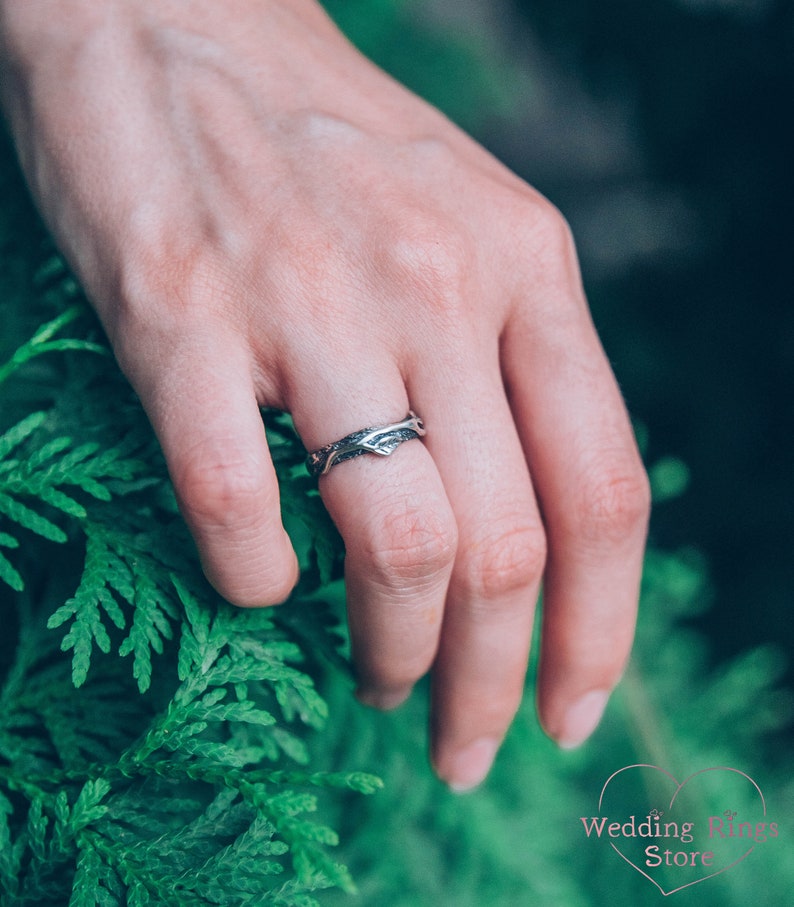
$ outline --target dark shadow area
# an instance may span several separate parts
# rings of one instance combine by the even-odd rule
[[[585,280],[595,319],[633,414],[650,431],[649,461],[667,453],[682,457],[691,469],[691,485],[682,499],[662,505],[653,516],[653,537],[662,546],[693,544],[708,554],[716,587],[716,607],[701,622],[723,658],[757,643],[773,641],[794,653],[794,623],[790,617],[794,584],[794,459],[790,450],[794,432],[794,312],[791,283],[794,134],[789,126],[794,90],[794,6],[789,2],[694,0],[534,0],[513,2],[519,21],[512,44],[544,76],[523,125],[495,124],[488,142],[513,168],[552,199],[570,220],[579,244]]]

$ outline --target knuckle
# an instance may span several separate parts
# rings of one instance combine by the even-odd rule
[[[219,453],[216,444],[197,446],[173,468],[173,479],[181,505],[192,520],[236,530],[247,528],[258,521],[266,510],[268,502],[262,499],[266,496],[262,481],[261,470],[255,462],[231,455],[235,446],[230,442],[227,449]]]
[[[465,298],[464,290],[471,267],[472,257],[470,246],[463,232],[446,218],[427,211],[402,211],[397,227],[393,231],[383,253],[382,266],[387,275],[394,278],[411,296],[432,304],[441,312],[457,312]]]
[[[537,197],[534,203],[532,215],[528,222],[536,242],[541,250],[548,254],[567,254],[573,247],[573,236],[567,220],[557,207],[543,197]]]
[[[222,331],[232,332],[247,310],[239,303],[243,290],[242,277],[233,275],[211,250],[164,240],[159,249],[150,241],[133,243],[113,278],[112,303],[104,319],[117,358],[124,372],[132,379],[142,371],[141,349],[188,350],[199,337],[218,337]]]
[[[145,228],[132,226],[125,240],[125,253],[115,276],[114,294],[120,319],[143,327],[151,323],[165,323],[170,330],[180,326],[186,312],[206,313],[219,310],[235,295],[234,272],[228,265],[228,255],[221,254],[215,242],[201,231],[188,227],[180,234],[170,226],[159,224]]]
[[[554,290],[567,289],[580,283],[578,258],[572,232],[566,219],[554,205],[533,191],[531,201],[519,208],[518,222],[513,225],[513,246],[519,251],[519,259],[516,263],[516,270],[524,290],[529,289],[523,284],[528,280],[533,290],[543,289]]]
[[[462,583],[466,596],[473,601],[497,602],[527,589],[537,582],[543,573],[547,552],[546,538],[540,525],[518,524],[491,534],[487,539],[466,547]]]
[[[374,574],[381,585],[398,589],[406,586],[413,588],[434,580],[450,570],[455,557],[457,542],[457,532],[453,519],[431,510],[406,502],[401,508],[385,517],[379,537],[370,544],[370,560]]]
[[[186,238],[172,235],[172,231],[161,225],[144,227],[135,223],[134,219],[125,238],[127,250],[118,275],[118,294],[120,303],[135,311],[142,307],[159,306],[163,302],[183,299],[186,293],[186,286],[199,261],[200,254],[196,246],[191,247]]]
[[[646,527],[650,511],[650,490],[648,478],[638,458],[625,458],[621,460],[613,457],[607,465],[600,465],[593,469],[581,488],[577,520],[578,528],[592,541],[620,542],[632,537]]]
[[[220,457],[211,446],[204,445],[193,450],[187,458],[172,466],[172,475],[181,510],[198,544],[204,569],[213,585],[230,602],[241,607],[258,607],[278,604],[288,598],[297,579],[297,563],[279,523],[272,523],[271,518],[278,513],[278,504],[262,481],[260,468],[242,458]]]

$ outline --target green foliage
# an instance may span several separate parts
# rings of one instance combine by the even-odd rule
[[[266,427],[282,485],[285,517],[300,557],[303,577],[290,603],[279,609],[239,610],[221,601],[206,585],[176,507],[160,454],[139,409],[108,356],[95,354],[100,341],[93,321],[83,307],[66,321],[51,317],[53,285],[44,297],[33,295],[49,338],[73,341],[8,371],[2,386],[1,465],[6,635],[0,643],[0,894],[8,904],[316,905],[346,903],[355,877],[362,902],[381,907],[547,903],[565,906],[645,903],[648,882],[580,841],[577,816],[590,813],[607,774],[635,761],[663,765],[681,776],[708,765],[737,765],[756,775],[777,811],[791,795],[791,757],[758,759],[791,716],[790,700],[775,687],[783,665],[777,652],[762,648],[710,671],[702,638],[684,627],[708,608],[709,596],[702,559],[688,551],[670,555],[651,547],[647,557],[636,655],[591,747],[563,755],[543,735],[532,712],[531,689],[484,790],[461,799],[434,781],[426,763],[426,695],[416,695],[396,713],[381,716],[360,708],[351,697],[345,640],[336,618],[344,598],[340,576],[341,545],[300,462],[303,454],[286,416],[267,412]],[[779,852],[774,876],[764,856],[678,899],[721,907],[745,902],[763,876],[771,904],[783,902],[794,881],[794,861]],[[657,501],[673,497],[685,483],[686,470],[668,458],[650,469]],[[26,320],[22,310],[7,309],[12,331]],[[375,765],[387,784],[364,772]]]
[[[347,667],[344,637],[322,591],[326,583],[335,601],[342,549],[306,473],[295,468],[303,453],[286,417],[268,413],[267,424],[303,574],[288,608],[240,611],[221,601],[206,582],[176,506],[162,458],[133,394],[121,378],[92,317],[59,260],[45,252],[45,266],[2,273],[9,286],[0,370],[0,577],[5,634],[0,643],[0,902],[4,904],[224,904],[314,905],[322,888],[354,889],[346,868],[329,855],[339,837],[319,816],[341,792],[373,793],[381,787],[378,778],[345,765],[337,772],[326,759],[310,762],[307,738],[327,724],[328,706],[315,687],[327,664]],[[31,309],[42,326],[29,325]]]
[[[50,408],[16,422],[1,437],[6,498],[18,506],[4,506],[3,539],[11,549],[19,539],[28,557],[4,571],[17,610],[16,645],[7,665],[0,700],[0,889],[14,903],[123,904],[241,904],[267,893],[273,904],[313,904],[312,892],[330,885],[352,890],[349,873],[325,853],[338,835],[311,817],[319,804],[311,789],[342,788],[371,792],[380,786],[370,775],[309,769],[305,735],[325,722],[328,708],[317,692],[296,637],[275,611],[237,610],[218,600],[203,581],[183,530],[177,526],[161,463],[131,459],[129,440],[100,450],[96,442],[73,442],[90,434],[88,425],[68,436],[57,431],[67,419],[67,402],[59,399]],[[83,557],[75,592],[54,609],[67,576],[49,575],[47,546],[55,542],[68,548],[68,563]],[[306,589],[334,571],[327,542],[315,553],[309,529],[303,551]],[[314,528],[317,518],[314,499],[308,496],[304,525]],[[59,491],[65,484],[83,491],[82,500]],[[325,649],[336,651],[336,637],[326,632]],[[322,604],[314,599],[307,609],[316,615]],[[113,405],[108,401],[105,423],[113,420]],[[58,653],[56,632],[67,630]],[[119,656],[132,654],[132,672]],[[43,580],[56,588],[38,591]],[[327,612],[320,626],[334,623]]]

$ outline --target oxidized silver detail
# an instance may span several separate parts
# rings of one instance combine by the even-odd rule
[[[422,419],[410,410],[405,419],[399,422],[383,426],[366,428],[348,435],[309,454],[306,461],[307,468],[312,476],[320,476],[326,474],[333,466],[350,459],[369,453],[381,456],[390,456],[402,442],[425,436],[426,432]]]

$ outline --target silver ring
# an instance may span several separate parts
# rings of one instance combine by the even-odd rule
[[[411,410],[402,421],[382,426],[365,428],[350,434],[309,454],[305,463],[311,475],[317,477],[325,474],[334,466],[347,460],[369,453],[381,456],[390,456],[402,442],[425,436],[426,432],[422,419]]]

